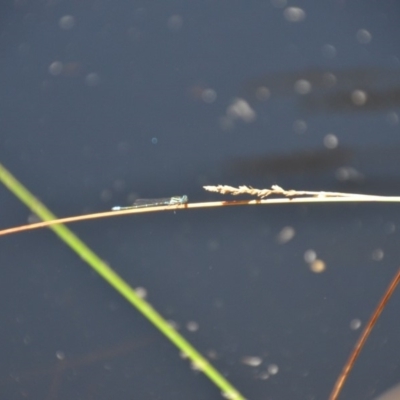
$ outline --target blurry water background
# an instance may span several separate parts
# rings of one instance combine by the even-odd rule
[[[204,184],[250,185],[263,188],[276,184],[288,189],[346,191],[387,195],[399,194],[400,31],[398,2],[294,1],[111,1],[15,0],[0,4],[0,161],[60,217],[106,210],[117,204],[127,205],[137,197],[162,197],[187,194],[192,202],[222,198],[202,190]],[[75,224],[70,227],[134,287],[144,287],[153,306],[180,327],[182,333],[221,370],[250,399],[326,399],[363,325],[399,266],[399,205],[338,204],[227,208],[124,217]],[[177,350],[49,231],[43,230],[0,238],[1,281],[0,394],[6,399],[221,399],[215,387],[180,358]],[[344,390],[342,399],[370,399],[399,381],[399,293],[395,294],[375,329]],[[27,223],[31,213],[4,188],[0,188],[2,228]],[[324,273],[311,272],[314,266],[326,266]]]

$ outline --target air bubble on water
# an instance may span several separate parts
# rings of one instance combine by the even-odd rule
[[[263,361],[261,357],[255,356],[246,356],[241,359],[241,362],[245,365],[252,367],[257,367],[262,364]]]
[[[315,251],[310,249],[311,250],[307,250],[304,254],[304,259],[306,263],[311,263],[315,261],[317,257],[317,255]]]
[[[308,80],[304,79],[300,79],[295,82],[294,87],[295,92],[301,95],[304,95],[310,93],[312,86],[310,82]]]
[[[338,146],[339,142],[339,141],[336,135],[335,135],[331,133],[325,136],[323,140],[324,146],[329,149],[334,149]]]
[[[187,330],[190,332],[194,332],[198,331],[199,327],[199,324],[197,322],[193,321],[189,321],[186,325]]]
[[[351,94],[351,99],[354,105],[358,106],[362,106],[363,105],[367,102],[368,96],[366,92],[362,90],[354,90]]]
[[[299,22],[303,21],[306,17],[306,14],[304,10],[298,7],[287,7],[284,11],[284,17],[287,21],[292,22]]]
[[[279,372],[279,368],[278,365],[274,364],[270,364],[270,366],[269,364],[267,370],[270,375],[275,375]]]
[[[364,29],[359,29],[356,34],[356,38],[359,43],[364,44],[368,44],[372,40],[372,36],[370,32],[368,30]]]
[[[316,259],[311,263],[309,267],[312,273],[321,273],[325,271],[326,269],[326,265],[324,261],[319,259]]]
[[[75,24],[75,19],[73,16],[69,15],[65,15],[59,19],[59,27],[64,30],[69,30],[73,28]]]
[[[376,249],[374,249],[372,253],[372,259],[375,261],[381,261],[384,257],[384,253],[382,249],[378,248]]]
[[[360,328],[362,324],[361,320],[359,319],[353,319],[352,321],[351,319],[350,325],[350,329],[352,330],[356,330]]]
[[[364,180],[364,175],[362,174],[354,168],[352,167],[345,166],[337,169],[335,172],[336,179],[340,181],[349,181],[360,182]]]
[[[59,61],[55,61],[51,63],[48,69],[49,73],[54,76],[60,75],[62,73],[63,69],[63,63]]]
[[[287,226],[288,227],[284,227],[279,233],[277,237],[277,239],[278,243],[283,244],[284,244],[288,242],[294,238],[295,234],[295,230],[293,227]]]
[[[147,290],[145,288],[141,287],[137,287],[136,289],[135,287],[135,291],[136,295],[142,299],[146,299],[148,294]]]
[[[251,122],[255,120],[256,118],[256,113],[251,107],[248,102],[243,99],[239,98],[236,98],[231,104],[228,108],[227,111],[227,115],[232,118],[235,119],[240,119],[244,121],[245,122]]]

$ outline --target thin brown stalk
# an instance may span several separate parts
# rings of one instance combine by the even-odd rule
[[[395,290],[397,286],[400,281],[400,269],[399,269],[382,297],[370,319],[363,330],[354,348],[342,370],[338,378],[330,395],[329,400],[337,400],[339,395],[348,376],[354,364],[369,336],[372,330],[384,308]]]
[[[300,203],[324,203],[341,202],[345,203],[370,202],[400,202],[400,196],[380,196],[345,193],[319,192],[306,192],[290,190],[285,192],[285,197],[281,198],[270,198],[265,200],[257,199],[249,200],[190,203],[178,205],[172,205],[138,208],[116,211],[109,211],[62,218],[54,220],[46,221],[0,230],[0,236],[25,231],[48,227],[52,225],[69,223],[88,220],[120,216],[131,214],[188,209],[219,207],[232,206],[255,205],[289,204]],[[260,189],[250,189],[254,191]],[[210,190],[209,186],[206,190]]]

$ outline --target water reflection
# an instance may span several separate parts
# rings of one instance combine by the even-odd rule
[[[331,94],[315,95],[309,96],[301,101],[301,105],[308,111],[315,112],[319,112],[323,111],[328,112],[367,112],[388,109],[398,107],[400,106],[400,85],[397,87],[380,91],[369,91],[356,90],[351,92],[349,91],[338,91]]]
[[[234,158],[226,163],[226,170],[227,174],[243,178],[247,180],[256,177],[264,177],[277,180],[288,177],[303,176],[311,177],[324,174],[325,177],[331,176],[340,184],[362,186],[371,190],[380,191],[382,188],[386,190],[395,191],[400,189],[400,175],[398,169],[398,160],[400,152],[400,145],[384,146],[357,147],[339,146],[330,149],[322,147],[299,151],[241,157]]]
[[[400,69],[370,68],[353,68],[333,70],[327,70],[320,68],[311,68],[299,71],[270,73],[245,83],[243,90],[243,96],[251,102],[266,101],[275,97],[296,96],[300,106],[309,112],[320,112],[367,111],[398,107],[400,103]]]
[[[295,174],[312,173],[317,173],[338,168],[350,162],[354,157],[355,153],[353,149],[342,147],[338,147],[334,149],[315,149],[283,154],[274,154],[262,156],[256,156],[237,158],[233,160],[229,163],[229,167],[235,174],[252,176],[263,175]]]

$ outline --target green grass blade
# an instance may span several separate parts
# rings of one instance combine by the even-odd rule
[[[68,228],[63,224],[50,226],[50,227],[58,237],[74,251],[85,261],[108,283],[116,290],[138,310],[151,322],[193,362],[196,367],[204,373],[224,394],[228,399],[245,400],[243,396],[182,336],[174,329],[168,323],[150,304],[138,296],[134,290],[112,269],[102,260],[82,241]],[[57,218],[9,172],[5,167],[0,164],[0,181],[33,212],[43,220],[50,220]]]

